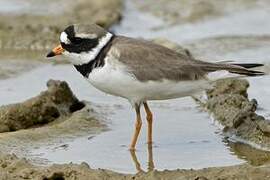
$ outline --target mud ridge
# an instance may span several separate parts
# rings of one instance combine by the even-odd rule
[[[48,123],[55,120],[61,116],[67,116],[76,111],[82,109],[85,105],[77,99],[70,89],[66,82],[62,81],[49,80],[47,84],[48,89],[40,93],[41,94],[24,102],[8,105],[0,107],[0,132],[16,131],[16,130],[28,128],[34,126]]]
[[[251,144],[255,144],[262,148],[266,149],[270,149],[270,121],[259,115],[256,112],[258,105],[257,101],[254,99],[249,100],[248,97],[247,91],[249,84],[247,80],[239,79],[226,79],[217,81],[213,89],[207,91],[207,97],[208,99],[205,105],[207,109],[211,112],[216,120],[224,126],[224,132],[229,136],[233,135]]]

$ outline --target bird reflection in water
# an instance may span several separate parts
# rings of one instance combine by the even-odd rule
[[[153,152],[152,147],[152,143],[149,143],[148,146],[148,163],[147,172],[152,171],[153,171],[155,167],[154,168]],[[130,150],[131,157],[135,165],[137,172],[144,172],[142,168],[141,169],[141,165],[136,155],[136,151],[134,150]]]

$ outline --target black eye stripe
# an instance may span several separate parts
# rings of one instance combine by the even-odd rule
[[[93,48],[97,47],[99,42],[99,38],[92,39],[86,38],[75,37],[74,25],[72,25],[68,27],[63,31],[67,34],[67,38],[71,41],[70,42],[69,44],[64,44],[66,43],[61,42],[62,47],[69,52],[78,53],[84,52],[88,52],[92,50]]]
[[[71,39],[70,38],[71,43],[75,44],[79,44],[83,42],[85,40],[81,38],[76,37]]]
[[[71,43],[69,44],[61,43],[62,47],[69,52],[78,53],[84,52],[88,52],[92,50],[93,48],[97,47],[98,43],[99,43],[99,39],[98,38],[94,39],[88,39],[76,38],[76,41],[75,38],[72,39],[70,39]]]

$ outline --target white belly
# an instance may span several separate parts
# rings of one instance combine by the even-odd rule
[[[205,89],[209,87],[209,82],[205,80],[191,81],[186,81],[178,82],[166,80],[158,81],[153,81],[141,82],[131,75],[123,70],[123,65],[122,67],[118,64],[115,66],[111,64],[106,63],[102,68],[94,69],[90,74],[88,80],[93,86],[100,90],[109,94],[126,98],[132,103],[141,102],[147,100],[162,100],[187,96],[189,96],[197,92]]]

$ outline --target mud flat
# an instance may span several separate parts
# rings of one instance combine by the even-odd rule
[[[63,148],[67,145],[60,142],[66,142],[79,136],[86,135],[93,138],[95,135],[108,130],[107,126],[103,120],[102,112],[97,112],[100,108],[89,102],[82,102],[78,100],[69,87],[67,83],[63,81],[49,80],[47,83],[48,89],[42,92],[37,96],[29,99],[21,103],[6,105],[0,107],[0,143],[1,145],[0,150],[2,153],[19,152],[22,157],[28,146],[29,147],[37,147],[41,144],[47,143],[51,144],[55,143],[62,144]]]
[[[25,159],[20,159],[14,155],[0,155],[0,179],[3,180],[10,179],[8,180],[32,179],[36,179],[51,180],[60,179],[71,180],[75,179],[86,180],[90,179],[93,180],[107,179],[114,180],[129,180],[133,179],[142,180],[159,180],[163,179],[167,180],[176,179],[183,180],[181,179],[190,180],[207,180],[220,179],[229,180],[234,179],[241,180],[252,179],[256,180],[258,179],[265,180],[270,178],[270,166],[257,167],[253,167],[249,165],[243,165],[227,167],[209,168],[198,170],[179,170],[168,171],[170,170],[159,171],[141,172],[135,175],[125,174],[116,173],[108,170],[101,169],[95,170],[90,168],[87,163],[75,164],[71,164],[53,165],[49,167],[38,167],[31,164]]]

